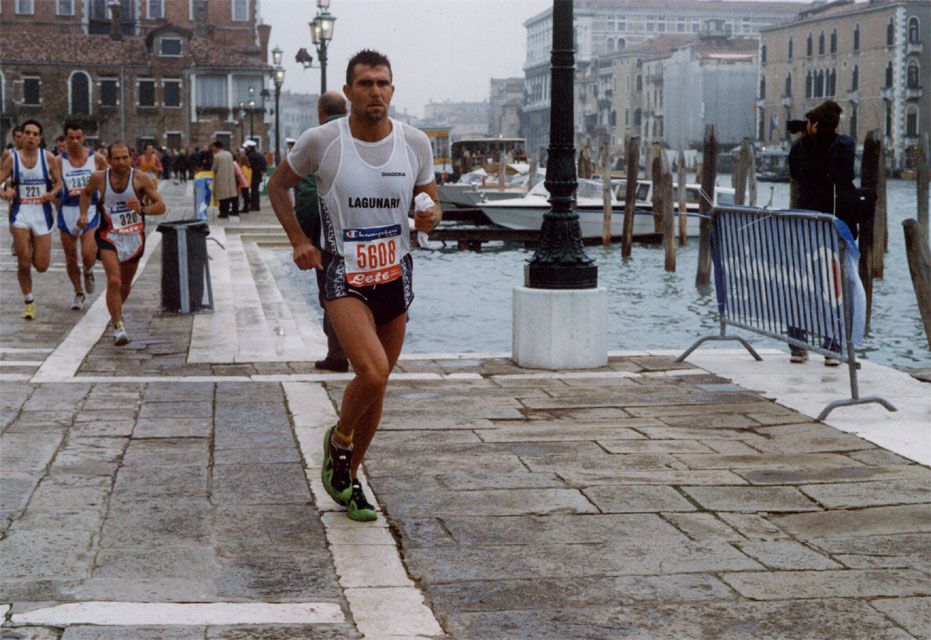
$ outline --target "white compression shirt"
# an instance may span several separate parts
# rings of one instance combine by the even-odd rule
[[[339,120],[332,120],[326,124],[306,130],[299,138],[287,157],[290,168],[298,175],[303,177],[312,173],[316,175],[318,193],[322,195],[328,193],[339,170],[341,151],[338,141],[339,137]],[[393,126],[401,126],[411,165],[417,172],[414,185],[421,186],[434,181],[432,150],[427,136],[421,131],[409,125],[392,120]],[[381,166],[391,157],[393,135],[388,135],[381,141],[370,143],[354,139],[355,148],[361,159],[371,166]]]

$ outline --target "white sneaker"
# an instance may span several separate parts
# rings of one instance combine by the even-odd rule
[[[124,326],[122,322],[118,322],[114,330],[114,345],[119,346],[127,345],[130,341]]]
[[[86,297],[84,293],[76,293],[71,307],[72,310],[79,310],[83,309]]]
[[[88,271],[84,271],[84,287],[87,294],[92,294],[95,289],[95,278],[93,273],[93,269]]]

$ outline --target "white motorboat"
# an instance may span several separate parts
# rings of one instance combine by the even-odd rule
[[[486,202],[479,205],[483,212],[494,224],[511,229],[540,229],[542,222],[543,214],[551,208],[548,201],[549,195],[542,180],[523,197]],[[603,230],[603,211],[602,182],[593,180],[579,180],[576,199],[582,238],[600,238]],[[635,205],[633,235],[646,235],[655,233],[651,199],[652,195],[652,182],[641,182],[638,186]],[[699,236],[698,195],[700,191],[700,184],[687,184],[687,235],[693,237]],[[625,184],[618,184],[612,187],[611,202],[611,235],[618,236],[623,235],[624,202],[616,197],[625,192]],[[735,190],[722,187],[715,187],[715,202],[722,204],[733,204]],[[678,216],[678,204],[673,208]],[[678,219],[674,222],[678,230]]]

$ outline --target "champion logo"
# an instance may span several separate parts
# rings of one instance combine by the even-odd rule
[[[405,177],[407,173],[403,172],[382,172],[381,175],[383,177]]]

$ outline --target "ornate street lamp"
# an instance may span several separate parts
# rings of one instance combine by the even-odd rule
[[[280,165],[281,158],[280,149],[280,133],[279,128],[280,124],[279,109],[279,104],[281,89],[284,80],[285,70],[282,66],[276,66],[274,73],[275,97],[275,160],[276,166]],[[278,58],[280,61],[281,53],[279,50]]]
[[[547,289],[589,289],[597,287],[597,267],[583,249],[578,214],[572,210],[572,196],[578,185],[575,167],[573,87],[574,61],[574,36],[572,0],[554,0],[553,13],[553,44],[551,58],[551,78],[550,141],[545,186],[549,192],[552,209],[544,214],[539,245],[527,267],[525,284],[528,288]]]
[[[280,66],[282,58],[282,51],[277,45],[272,51],[273,64],[277,67]]]
[[[330,0],[317,0],[318,13],[309,24],[312,42],[316,49],[320,63],[321,73],[321,96],[326,90],[326,77],[327,47],[333,36],[334,24],[336,18],[329,13]],[[305,49],[304,56],[309,57]],[[296,60],[303,63],[302,59]],[[309,62],[305,66],[309,66]]]

